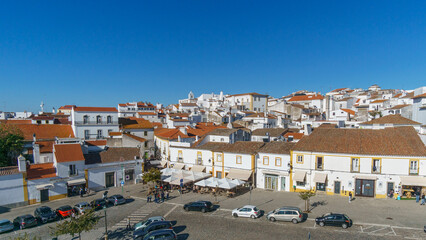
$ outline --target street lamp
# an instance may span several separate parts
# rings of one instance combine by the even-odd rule
[[[108,240],[108,236],[107,221],[107,215],[106,206],[102,207],[104,208],[105,220],[105,240]]]

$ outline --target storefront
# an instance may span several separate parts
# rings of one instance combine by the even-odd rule
[[[359,179],[357,178],[355,182],[355,196],[372,197],[376,196],[375,195],[375,180],[369,179]]]
[[[400,189],[400,193],[399,193],[402,198],[414,198],[416,194],[417,193],[421,194],[419,195],[426,194],[426,179],[425,177],[415,176],[402,176],[404,177],[400,177],[401,182],[400,184],[401,188]]]
[[[327,174],[323,173],[316,172],[314,176],[313,182],[314,182],[316,187],[316,191],[326,191],[327,181]]]
[[[82,189],[84,191],[86,187],[86,182],[85,178],[77,178],[79,179],[75,179],[67,181],[67,189],[68,197],[78,195],[80,194],[80,189]]]
[[[267,189],[277,191],[278,189],[278,179],[279,177],[277,175],[265,174],[265,189]]]

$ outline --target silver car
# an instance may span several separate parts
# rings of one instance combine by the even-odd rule
[[[11,231],[14,229],[14,226],[12,222],[6,219],[2,219],[4,220],[0,220],[0,233]]]
[[[142,228],[146,227],[148,225],[153,222],[162,221],[166,221],[166,219],[164,217],[160,216],[153,216],[155,217],[151,217],[144,221],[139,222],[134,225],[134,231],[135,231]]]
[[[113,206],[124,204],[126,203],[126,199],[121,195],[113,195],[109,197],[108,196],[107,201],[111,204],[115,205]]]
[[[242,207],[232,210],[232,216],[235,217],[249,217],[253,219],[257,218],[261,215],[261,211],[255,206],[251,205],[246,205]]]
[[[77,204],[74,207],[75,211],[79,214],[83,214],[88,211],[92,209],[89,203],[85,202],[81,202]]]
[[[296,224],[303,221],[303,215],[301,210],[297,207],[282,207],[280,208],[272,211],[267,214],[266,217],[269,220],[273,222],[276,221],[290,221]]]

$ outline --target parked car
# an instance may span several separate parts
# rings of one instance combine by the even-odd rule
[[[320,225],[318,226],[323,226],[327,225],[332,226],[340,226],[345,229],[352,226],[352,221],[348,216],[344,214],[334,213],[328,213],[330,214],[326,214],[321,217],[317,217],[315,220],[316,224]]]
[[[143,239],[144,236],[153,231],[163,229],[172,229],[172,225],[171,222],[167,221],[155,221],[157,222],[153,222],[142,228],[140,228],[133,233],[133,239]]]
[[[232,216],[237,217],[249,217],[253,219],[257,218],[261,215],[261,211],[255,206],[251,205],[246,205],[242,207],[232,210]]]
[[[34,211],[34,215],[37,220],[41,223],[45,223],[57,220],[58,219],[58,215],[49,207],[47,206],[43,206],[38,208]]]
[[[2,233],[14,230],[14,224],[10,221],[6,219],[2,219],[1,221],[0,219],[0,233]]]
[[[177,239],[177,236],[175,232],[171,229],[163,229],[159,230],[156,230],[149,233],[142,239],[144,240],[172,240]]]
[[[161,221],[165,221],[167,220],[163,217],[161,216],[153,216],[155,217],[151,217],[144,221],[139,222],[134,225],[134,231],[139,230],[137,229],[142,228],[148,225],[153,222]]]
[[[92,209],[89,203],[85,202],[81,202],[77,204],[74,207],[75,212],[78,214],[83,214],[88,211]]]
[[[38,223],[35,217],[29,214],[26,215],[20,216],[19,216],[13,220],[13,222],[14,226],[18,227],[21,229],[27,228],[35,226],[37,226]]]
[[[108,196],[107,200],[109,203],[114,205],[114,206],[122,204],[125,204],[126,203],[126,199],[121,195],[113,195],[109,197]]]
[[[64,205],[66,206],[62,206],[57,209],[56,210],[56,214],[61,218],[65,218],[71,216],[74,211],[72,207],[68,205]]]
[[[213,204],[209,201],[198,201],[194,202],[191,202],[184,205],[184,210],[189,211],[200,211],[204,213],[205,212],[211,211],[213,208]]]
[[[290,221],[296,224],[302,221],[303,219],[303,214],[299,207],[282,207],[281,208],[273,210],[274,211],[269,212],[266,216],[267,219],[273,222],[276,221]]]
[[[98,210],[102,209],[107,206],[107,202],[103,199],[96,199],[92,201],[91,201],[90,205],[92,205],[90,206],[96,210]]]

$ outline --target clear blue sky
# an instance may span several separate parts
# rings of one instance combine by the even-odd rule
[[[67,104],[74,104],[82,106],[114,106],[118,103],[139,100],[169,104],[186,97],[191,89],[196,95],[213,92],[238,93],[255,91],[279,97],[300,89],[324,92],[340,87],[365,88],[376,83],[384,88],[413,89],[426,84],[426,5],[424,1],[255,1],[34,1],[11,1],[0,1],[0,110],[11,111],[38,111],[38,106],[43,100],[47,109]]]

